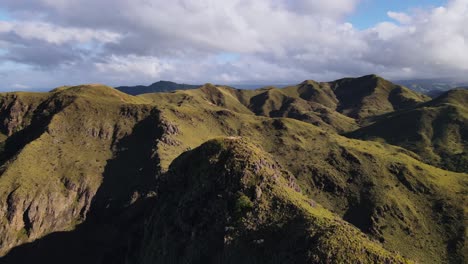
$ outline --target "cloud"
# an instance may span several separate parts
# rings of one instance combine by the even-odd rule
[[[12,86],[14,89],[25,90],[29,89],[30,87],[28,85],[20,84],[13,84]]]
[[[468,25],[468,2],[464,0],[454,0],[449,2],[447,6],[419,12],[404,18],[405,22],[400,25],[386,22],[379,24],[363,33],[363,38],[369,46],[364,55],[365,60],[377,65],[385,66],[388,71],[394,71],[400,68],[402,77],[409,72],[417,77],[465,76],[468,69],[468,31],[464,25]]]
[[[34,87],[36,83],[53,86],[67,83],[103,82],[114,85],[151,82],[160,79],[199,83],[210,82],[220,83],[299,82],[305,79],[327,80],[339,77],[375,73],[391,78],[459,76],[465,75],[468,68],[468,5],[467,0],[452,0],[442,7],[401,12],[388,11],[388,16],[394,22],[382,22],[364,30],[358,30],[346,21],[346,17],[359,7],[359,0],[331,0],[327,1],[309,0],[288,1],[284,0],[260,0],[256,1],[238,0],[223,1],[209,0],[181,0],[175,1],[149,0],[83,0],[79,1],[63,0],[2,0],[1,6],[7,9],[15,21],[0,21],[0,59],[28,66],[31,75],[20,74],[14,67],[1,67],[0,71],[7,75],[10,85],[20,82],[14,78],[24,78],[20,81]],[[228,60],[219,60],[224,54],[235,54]]]
[[[395,20],[401,24],[408,24],[412,22],[412,18],[407,14],[402,12],[396,12],[388,11],[387,14],[389,17]]]
[[[97,70],[105,74],[110,74],[115,75],[116,78],[127,78],[127,76],[131,76],[136,74],[141,76],[142,75],[154,79],[160,77],[162,72],[172,70],[172,68],[169,64],[160,62],[157,57],[144,56],[142,57],[133,55],[125,56],[118,56],[112,55],[111,57],[106,59],[106,61],[102,62],[98,62],[93,65],[97,68]]]
[[[35,40],[44,41],[53,44],[59,45],[71,42],[80,43],[85,43],[95,41],[104,43],[115,42],[119,40],[120,36],[119,34],[103,30],[94,30],[87,28],[63,27],[39,21],[11,22],[0,21],[0,34],[6,34],[10,33],[15,35],[22,39],[29,40]]]

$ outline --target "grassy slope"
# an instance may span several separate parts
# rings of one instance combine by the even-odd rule
[[[51,232],[71,229],[85,218],[90,208],[91,201],[101,184],[107,163],[113,156],[113,145],[132,132],[133,127],[150,113],[151,107],[145,105],[142,99],[126,95],[108,87],[92,85],[66,88],[41,96],[34,94],[17,99],[18,104],[30,105],[36,108],[34,115],[23,121],[18,127],[25,127],[6,139],[3,155],[4,164],[1,168],[0,195],[0,209],[5,217],[0,218],[2,235],[0,244],[2,253],[15,245],[35,239]],[[27,116],[28,107],[12,114],[18,116]],[[20,112],[26,110],[26,114]]]
[[[137,263],[178,263],[183,262],[206,263],[317,263],[402,263],[406,261],[396,254],[387,252],[377,243],[371,241],[356,229],[299,192],[292,176],[285,171],[267,154],[258,147],[240,138],[211,140],[194,150],[183,154],[173,162],[161,186],[160,197],[155,206],[152,219],[147,227],[142,256]]]
[[[415,92],[405,87],[394,84],[382,78],[375,75],[369,75],[358,78],[351,78],[341,79],[330,83],[331,88],[339,101],[337,109],[339,112],[354,118],[361,119],[395,111],[411,107],[431,99],[429,97]]]
[[[288,117],[296,119],[316,125],[328,130],[344,132],[353,130],[357,128],[356,121],[339,113],[328,107],[316,102],[304,100],[297,94],[290,92],[291,88],[283,89],[279,89],[272,87],[255,90],[238,90],[228,87],[206,84],[200,89],[181,91],[177,91],[173,93],[158,93],[141,95],[141,97],[150,98],[155,102],[165,104],[189,104],[193,101],[195,105],[200,104],[207,104],[211,106],[230,110],[234,112],[245,114],[273,117]]]
[[[255,90],[239,90],[228,87],[206,84],[199,89],[184,91],[177,91],[167,94],[149,94],[141,96],[151,98],[155,101],[172,97],[179,101],[173,103],[189,102],[189,100],[226,108],[235,112],[270,117],[288,117],[310,123],[325,129],[341,132],[349,132],[358,128],[358,123],[365,123],[365,119],[377,115],[411,107],[428,100],[426,96],[416,93],[404,87],[396,85],[377,76],[373,75],[357,78],[343,79],[327,83],[319,83],[309,80],[297,85],[280,89],[273,87],[267,87]]]
[[[426,162],[452,170],[464,172],[468,172],[468,90],[459,89],[450,91],[433,100],[415,108],[405,111],[394,113],[377,118],[373,124],[358,130],[350,134],[351,136],[366,139],[383,140],[391,144],[402,146],[421,155]]]
[[[462,200],[466,187],[466,174],[458,174],[445,171],[429,166],[418,161],[419,157],[409,151],[384,144],[347,139],[323,130],[315,126],[291,119],[274,119],[239,113],[199,101],[194,97],[185,97],[178,93],[145,95],[159,104],[162,117],[177,128],[177,133],[170,135],[172,145],[161,145],[160,149],[161,165],[163,169],[168,167],[172,160],[185,151],[195,147],[212,138],[220,136],[240,136],[248,138],[275,156],[282,165],[294,174],[306,193],[326,207],[381,241],[389,248],[419,261],[427,263],[431,260],[446,261],[449,256],[462,257],[464,216],[465,204]],[[165,104],[161,97],[178,97],[178,104]],[[441,213],[438,208],[441,206],[451,208]],[[447,244],[449,240],[452,245],[447,253]],[[452,219],[447,223],[441,218]]]
[[[7,153],[11,153],[0,181],[3,191],[1,201],[3,210],[8,211],[8,194],[15,188],[10,182],[19,175],[22,167],[39,155],[46,152],[58,162],[49,164],[38,159],[33,163],[35,168],[22,176],[18,182],[32,182],[21,186],[25,191],[19,197],[18,204],[28,205],[30,200],[42,200],[25,194],[32,190],[57,193],[53,186],[60,186],[60,179],[78,179],[88,189],[89,197],[93,196],[104,175],[117,175],[113,187],[104,192],[108,196],[104,201],[115,196],[124,201],[134,197],[132,191],[136,188],[138,194],[140,186],[132,186],[137,182],[146,182],[138,178],[133,178],[141,173],[154,176],[159,168],[154,168],[151,164],[158,162],[162,170],[167,170],[174,159],[184,152],[216,137],[229,136],[244,136],[274,156],[283,167],[294,175],[304,194],[373,237],[382,241],[385,248],[401,252],[405,256],[424,263],[445,262],[450,258],[455,262],[463,258],[464,220],[466,185],[466,174],[457,174],[434,168],[418,161],[419,157],[406,150],[379,143],[347,139],[332,132],[304,122],[286,118],[272,118],[254,115],[247,103],[253,97],[268,90],[241,92],[226,87],[218,88],[206,85],[203,89],[171,93],[151,94],[134,97],[123,94],[110,88],[82,86],[62,89],[47,96],[52,99],[41,105],[46,108],[36,113],[38,121],[31,121],[32,129],[26,130],[27,134],[38,130],[38,138],[32,138],[25,147],[17,148],[7,145]],[[73,223],[65,221],[59,226],[38,230],[35,238],[53,231],[71,228]],[[17,224],[20,229],[24,227],[21,215],[26,209],[18,206]],[[73,204],[74,196],[65,191],[66,204]],[[50,208],[65,203],[58,199],[50,201]],[[126,144],[118,144],[133,134],[138,135]],[[65,141],[63,148],[54,144],[55,140]],[[16,244],[33,239],[23,236]],[[282,93],[293,95],[296,91],[285,89]],[[130,159],[131,170],[125,169]],[[87,153],[87,157],[79,158],[81,153]],[[139,162],[150,157],[147,163]],[[45,206],[38,211],[47,211]],[[50,108],[55,111],[42,112]],[[117,186],[127,186],[122,190]],[[42,172],[38,177],[36,170]]]

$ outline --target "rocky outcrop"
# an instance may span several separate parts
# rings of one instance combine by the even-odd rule
[[[3,255],[10,249],[19,244],[29,241],[33,241],[49,233],[56,231],[64,231],[72,229],[79,223],[85,219],[90,207],[92,198],[95,194],[97,190],[97,186],[92,186],[86,182],[72,183],[65,179],[63,192],[57,192],[53,190],[39,190],[38,192],[24,193],[24,189],[19,187],[8,194],[6,201],[0,202],[0,212],[5,215],[0,224],[0,254]]]
[[[35,99],[28,98],[24,100],[24,95],[19,94],[5,94],[2,96],[0,96],[0,131],[7,136],[11,136],[12,134],[21,130],[30,124],[35,110],[41,102],[41,98],[33,98]]]

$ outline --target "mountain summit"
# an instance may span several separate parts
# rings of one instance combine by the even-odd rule
[[[161,92],[168,92],[178,90],[194,89],[200,87],[200,85],[196,85],[180,84],[168,81],[159,81],[147,86],[140,85],[136,86],[120,86],[115,88],[118,90],[124,92],[131,95],[136,95],[148,93]]]

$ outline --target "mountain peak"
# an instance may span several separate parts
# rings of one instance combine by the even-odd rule
[[[166,84],[176,84],[175,82],[163,80],[160,80],[150,85],[151,87],[151,85]]]
[[[148,86],[141,85],[135,86],[122,86],[116,87],[116,89],[125,93],[132,95],[136,95],[148,93],[161,92],[169,92],[177,90],[181,90],[194,89],[200,87],[200,85],[196,85],[180,84],[174,82],[162,80],[159,81],[154,83]]]
[[[153,215],[164,216],[165,220],[149,222],[148,232],[145,238],[142,257],[135,262],[142,263],[156,263],[183,262],[187,259],[197,263],[219,260],[224,263],[268,263],[314,263],[319,261],[333,263],[347,261],[359,263],[370,263],[378,261],[393,263],[406,263],[403,258],[384,249],[364,236],[354,227],[338,220],[338,217],[302,194],[293,176],[282,168],[270,155],[244,138],[232,137],[211,140],[194,149],[183,154],[173,162],[167,175],[158,200],[161,204],[177,204],[177,206],[156,206]],[[297,230],[296,226],[305,227]]]

